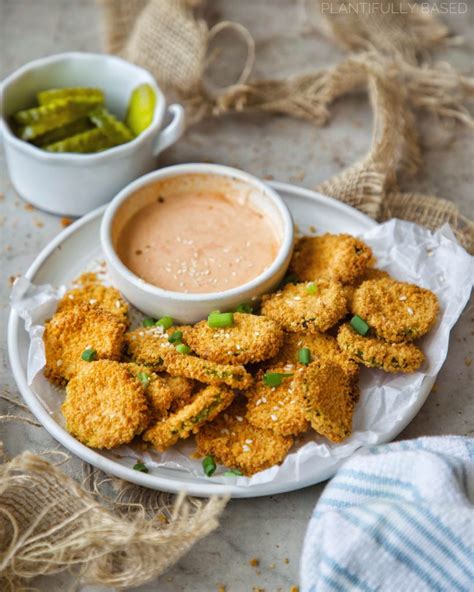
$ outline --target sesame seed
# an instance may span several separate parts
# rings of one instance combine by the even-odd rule
[[[242,447],[242,448],[244,452],[248,452],[250,451],[250,447],[246,444],[245,443]]]
[[[299,296],[295,296],[293,299],[293,300],[298,301],[302,300],[301,299],[301,297]]]
[[[250,439],[246,439],[245,442],[247,444],[252,444],[253,442],[253,440],[249,438]]]
[[[405,301],[407,300],[407,296],[403,295],[399,297],[400,302],[401,301]]]
[[[70,294],[69,293],[68,297],[71,301],[72,300],[74,299],[74,295]]]
[[[265,397],[261,397],[261,401],[264,403],[267,403],[267,398]]]
[[[227,428],[223,428],[222,430],[221,428],[221,434],[229,435],[228,434],[230,433],[228,429]]]
[[[276,415],[273,414],[269,417],[271,417],[272,421],[277,421],[277,419],[278,419]]]
[[[116,308],[120,308],[121,304],[119,300],[116,300],[115,305]]]
[[[63,364],[63,360],[62,359],[58,359],[56,362],[56,366],[59,367]]]
[[[142,338],[145,334],[143,331],[140,331],[139,334]]]
[[[414,313],[413,309],[411,307],[407,307],[407,310],[408,314],[413,315]]]
[[[243,417],[239,416],[235,416],[236,420],[240,422],[244,421],[243,420]]]
[[[92,306],[93,305],[98,302],[97,301],[96,299],[90,299],[89,302]]]

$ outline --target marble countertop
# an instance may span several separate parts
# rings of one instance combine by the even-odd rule
[[[280,117],[262,116],[232,117],[204,122],[191,129],[180,142],[162,155],[160,165],[200,160],[219,162],[244,169],[254,174],[311,188],[357,159],[367,151],[371,133],[371,113],[364,96],[354,96],[337,103],[331,123],[321,130],[305,122]],[[137,589],[142,592],[160,591],[207,592],[225,584],[227,592],[266,591],[287,591],[298,582],[298,562],[308,519],[323,488],[324,484],[291,493],[256,499],[231,501],[223,514],[220,527],[196,546],[160,580]],[[100,24],[94,0],[0,0],[0,35],[4,43],[0,57],[0,73],[2,77],[24,63],[38,57],[67,50],[100,51]],[[216,15],[245,23],[257,40],[256,77],[282,76],[335,62],[344,55],[317,33],[304,30],[296,0],[278,0],[272,3],[271,15],[266,0],[219,0],[214,3]],[[1,264],[0,307],[2,330],[0,376],[1,392],[14,395],[17,391],[9,366],[6,342],[6,326],[11,278],[25,271],[39,251],[62,230],[61,219],[32,208],[19,198],[9,182],[4,157],[0,152],[0,242]],[[418,415],[398,438],[403,439],[426,435],[450,434],[469,435],[474,434],[473,365],[474,306],[471,301],[452,333],[449,354],[431,395]],[[468,132],[431,121],[420,121],[425,153],[425,162],[417,179],[411,182],[410,188],[433,193],[454,201],[465,215],[473,217],[473,141]],[[58,446],[44,430],[12,423],[0,426],[0,434],[10,456],[27,449],[39,451]],[[449,15],[447,20],[454,32],[466,36],[467,44],[446,49],[439,55],[472,76],[473,10],[467,16]],[[58,577],[38,582],[41,589],[56,592],[65,589],[65,579]],[[80,475],[80,461],[73,459],[66,469],[73,475]],[[14,409],[0,400],[0,414]],[[250,566],[249,560],[259,558],[259,567]],[[88,592],[102,592],[100,587],[87,587]]]

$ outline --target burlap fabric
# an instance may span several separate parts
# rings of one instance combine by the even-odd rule
[[[329,68],[278,80],[253,80],[231,86],[216,94],[205,82],[210,31],[203,18],[204,0],[152,0],[140,3],[140,10],[133,11],[128,0],[99,0],[103,8],[107,49],[149,69],[168,92],[177,95],[186,107],[189,125],[203,118],[235,112],[260,111],[285,114],[306,119],[319,126],[329,120],[331,104],[347,94],[366,90],[373,109],[374,124],[372,145],[366,157],[315,189],[352,205],[379,221],[393,215],[433,228],[448,221],[460,241],[470,252],[474,252],[474,224],[445,202],[431,196],[412,195],[399,189],[400,175],[414,175],[421,164],[422,156],[414,116],[420,110],[474,127],[474,120],[465,106],[474,98],[474,80],[466,78],[447,65],[424,66],[422,57],[437,44],[451,41],[447,27],[415,3],[404,0],[370,2],[359,0],[304,1],[308,22],[326,32],[330,38],[352,52],[344,61]]]
[[[446,26],[404,0],[392,3],[400,10],[372,12],[369,16],[341,10],[348,2],[332,0],[327,11],[314,0],[304,1],[308,24],[321,28],[335,41],[351,52],[345,60],[327,69],[301,74],[282,80],[248,81],[248,63],[238,83],[219,92],[204,82],[209,55],[208,41],[224,27],[208,28],[204,16],[205,0],[101,0],[105,18],[106,47],[151,70],[168,93],[178,96],[186,107],[189,125],[205,117],[250,111],[280,113],[305,119],[318,126],[328,122],[333,101],[353,92],[366,91],[374,112],[372,147],[364,158],[335,177],[321,184],[317,189],[354,206],[380,221],[397,216],[434,229],[448,221],[465,248],[474,252],[474,226],[451,202],[431,196],[399,191],[400,179],[416,173],[423,159],[415,123],[415,113],[420,110],[473,127],[474,121],[465,105],[474,97],[474,82],[445,65],[424,66],[420,58],[436,44],[448,41]],[[80,581],[96,582],[120,588],[139,585],[161,574],[197,541],[215,528],[226,500],[204,501],[178,498],[111,480],[85,466],[86,476],[80,484],[68,477],[52,459],[27,453],[0,465],[0,590],[31,590],[30,581],[33,576],[72,570]],[[232,26],[243,35],[252,57],[252,43],[239,24]],[[389,1],[379,0],[378,5],[386,8]]]

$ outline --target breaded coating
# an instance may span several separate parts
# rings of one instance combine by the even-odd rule
[[[158,451],[163,451],[172,446],[179,440],[188,438],[192,433],[196,433],[203,424],[214,419],[217,415],[231,404],[234,398],[234,393],[231,389],[221,386],[208,386],[197,393],[193,401],[189,404],[182,407],[179,411],[156,423],[145,432],[143,436],[144,440],[151,443]]]
[[[279,365],[285,367],[285,372],[291,372],[295,368],[299,366],[299,349],[306,348],[310,349],[311,360],[317,360],[332,361],[340,365],[355,382],[358,378],[359,370],[358,364],[352,361],[348,355],[339,348],[336,338],[330,335],[321,333],[286,333],[283,346],[275,357],[271,359],[269,363],[273,366]]]
[[[156,326],[148,328],[141,327],[133,331],[126,333],[124,337],[124,343],[125,353],[136,363],[154,367],[154,369],[158,369],[163,368],[163,358],[167,350],[171,350],[172,346],[168,341],[168,335],[164,332],[162,327]]]
[[[190,403],[193,397],[193,393],[196,383],[192,380],[184,377],[176,376],[172,376],[166,373],[163,373],[159,375],[168,387],[172,395],[172,402],[170,408],[170,413],[175,412],[186,404]]]
[[[431,291],[412,284],[401,282],[391,279],[380,279],[363,282],[354,294],[353,303],[353,312],[359,316],[373,329],[377,336],[391,343],[398,343],[415,340],[425,334],[433,327],[439,312],[439,303],[435,294]]]
[[[213,385],[226,384],[232,388],[243,389],[249,388],[253,381],[253,377],[243,366],[218,364],[214,362],[191,355],[184,355],[174,351],[167,354],[164,361],[164,365],[168,373],[174,376],[179,376],[200,381],[204,383]]]
[[[349,324],[345,324],[340,327],[337,338],[339,345],[352,359],[361,363],[370,368],[380,368],[386,372],[395,373],[399,372],[406,373],[415,372],[422,364],[424,360],[424,355],[421,349],[412,343],[389,343],[383,340],[368,336],[360,336]]]
[[[98,305],[119,318],[124,323],[128,326],[128,305],[123,298],[117,289],[97,283],[87,283],[86,285],[68,290],[58,304],[58,312],[65,310],[79,303],[94,305]]]
[[[206,320],[200,322],[185,331],[185,339],[189,346],[201,357],[222,364],[244,364],[262,361],[275,355],[281,346],[283,339],[283,332],[276,322],[263,316],[240,313],[233,313],[234,323],[231,327],[219,328],[210,328]]]
[[[54,383],[61,384],[74,377],[89,362],[83,361],[81,357],[86,348],[95,350],[97,359],[118,360],[120,357],[125,326],[116,316],[99,307],[85,304],[78,305],[57,313],[46,323],[43,338],[46,359],[45,376]]]
[[[372,258],[372,251],[363,241],[347,234],[334,235],[330,234],[314,237],[302,237],[297,241],[290,264],[290,271],[296,275],[301,281],[308,280],[326,279],[343,283],[352,283],[363,274]]]
[[[146,428],[150,419],[150,413],[142,385],[130,372],[124,364],[106,360],[101,360],[94,362],[86,363],[78,374],[70,380],[66,388],[66,398],[61,408],[66,421],[66,429],[82,443],[93,448],[108,449],[128,443]]]
[[[148,401],[151,412],[156,420],[167,415],[168,411],[173,403],[174,397],[172,392],[166,381],[149,367],[132,363],[121,364],[128,369],[132,375],[140,381],[145,391],[145,394]]]
[[[264,429],[269,429],[275,433],[285,436],[300,434],[308,429],[309,424],[304,414],[302,396],[294,387],[293,380],[289,377],[283,380],[280,386],[270,387],[263,383],[263,373],[259,374],[253,387],[244,393],[248,400],[246,418],[252,425]],[[277,373],[286,373],[285,368],[277,367],[268,370]]]
[[[295,332],[306,331],[310,333],[325,332],[345,316],[347,309],[346,297],[342,285],[337,282],[332,282],[325,280],[317,280],[319,281],[285,285],[281,291],[263,297],[261,310],[263,314],[273,319],[286,331]]]
[[[348,311],[353,312],[353,300],[356,289],[365,281],[387,278],[391,278],[388,272],[372,267],[368,267],[362,276],[353,284],[347,284],[343,286],[346,295]]]
[[[352,420],[354,405],[354,385],[340,366],[332,362],[316,361],[297,372],[294,380],[295,388],[301,392],[304,402],[305,415],[310,422],[313,429],[333,442],[339,442],[351,435],[352,427]]]
[[[293,443],[293,438],[277,434],[270,430],[259,428],[249,423],[245,416],[246,411],[245,402],[236,402],[230,408],[211,423],[207,423],[196,435],[197,451],[203,455],[210,455],[219,463],[231,468],[239,469],[244,475],[249,476],[282,462]]]

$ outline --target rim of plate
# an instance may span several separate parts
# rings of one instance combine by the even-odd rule
[[[36,394],[27,383],[20,356],[18,334],[20,319],[16,312],[11,309],[8,324],[8,349],[12,372],[20,392],[32,413],[50,435],[76,456],[111,475],[142,486],[174,493],[185,490],[189,495],[207,497],[213,495],[229,495],[236,498],[244,498],[257,497],[293,491],[318,483],[330,478],[346,458],[322,472],[316,480],[311,476],[301,480],[296,487],[294,481],[274,489],[271,482],[250,486],[226,485],[214,482],[204,483],[194,482],[190,483],[177,479],[136,471],[100,454],[94,450],[82,444],[59,425],[43,406]],[[91,220],[102,215],[107,206],[101,206],[76,221],[56,236],[37,256],[24,275],[31,280],[49,257],[62,242]],[[276,190],[311,198],[327,204],[348,214],[369,227],[378,226],[375,221],[348,205],[308,189],[281,182],[268,183]],[[421,387],[426,396],[420,396],[420,402],[406,420],[395,425],[393,430],[379,443],[390,441],[410,423],[425,401],[435,378],[425,377]]]

